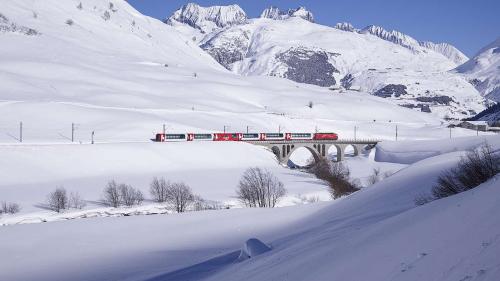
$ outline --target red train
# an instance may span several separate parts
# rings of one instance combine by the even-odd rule
[[[282,140],[337,140],[339,136],[335,133],[198,133],[194,133],[166,134],[158,133],[153,141],[160,142],[190,141],[259,141]]]

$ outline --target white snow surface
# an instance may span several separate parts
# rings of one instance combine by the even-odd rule
[[[497,102],[500,102],[500,37],[483,48],[472,58],[468,61],[456,68],[456,72],[462,73],[470,80],[476,79],[475,84],[477,89],[486,97]]]
[[[462,148],[475,146],[477,137],[459,139],[459,151],[450,152],[450,147],[445,143],[435,150],[443,152],[414,163],[376,184],[344,198],[331,202],[273,209],[241,209],[184,213],[180,215],[167,215],[102,218],[50,223],[8,226],[0,228],[0,280],[53,280],[59,278],[66,280],[325,280],[331,280],[333,275],[342,280],[458,280],[463,279],[494,280],[500,274],[499,251],[500,223],[494,215],[499,211],[498,176],[471,191],[416,207],[413,200],[417,195],[429,192],[437,177],[443,170],[453,167],[463,154]],[[239,257],[242,243],[253,237],[272,247],[272,250],[243,261]],[[430,146],[435,142],[423,141],[417,144],[404,142],[392,144],[392,154],[400,154],[411,150],[411,145]],[[488,140],[496,152],[500,149],[500,138],[496,136]],[[359,264],[367,265],[360,271]]]

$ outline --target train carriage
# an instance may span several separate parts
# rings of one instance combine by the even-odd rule
[[[214,141],[241,141],[242,139],[242,133],[218,133],[214,134]]]
[[[167,142],[186,141],[187,139],[187,134],[164,134],[158,133],[160,134],[156,134],[155,141],[160,142]]]
[[[338,135],[335,133],[315,133],[313,139],[316,140],[338,140]]]
[[[263,133],[261,139],[262,140],[285,140],[285,134],[283,133]]]

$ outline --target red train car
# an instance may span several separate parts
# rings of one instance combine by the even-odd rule
[[[335,133],[315,133],[313,139],[316,140],[336,140],[338,139],[338,135]]]
[[[215,132],[213,141],[241,141],[243,136],[243,134],[241,133],[216,133]]]

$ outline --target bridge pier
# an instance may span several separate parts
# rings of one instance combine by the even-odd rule
[[[347,147],[352,146],[354,150],[354,156],[358,156],[363,150],[366,145],[376,145],[378,141],[370,140],[365,141],[353,140],[329,141],[304,141],[293,140],[291,141],[247,141],[251,144],[263,146],[271,150],[275,155],[280,163],[286,165],[292,153],[297,149],[303,147],[310,151],[315,161],[319,161],[320,159],[328,156],[329,149],[333,146],[336,148],[336,161],[339,162],[344,160],[345,156],[345,151]]]

